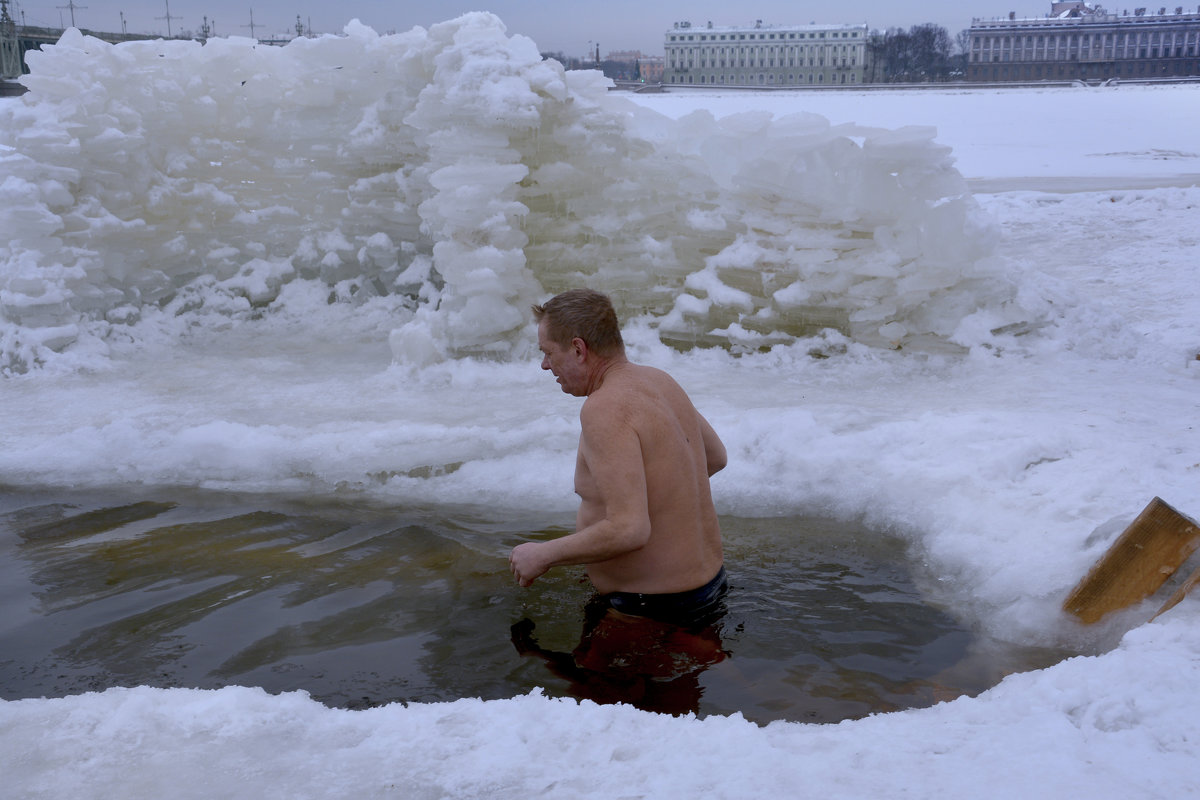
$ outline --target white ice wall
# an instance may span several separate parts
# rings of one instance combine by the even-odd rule
[[[468,353],[505,357],[529,348],[528,306],[561,288],[586,283],[614,294],[624,316],[649,313],[664,340],[758,348],[830,325],[869,343],[888,344],[926,335],[973,344],[1003,325],[1034,320],[1046,310],[997,271],[991,230],[931,128],[885,130],[832,125],[817,115],[742,114],[719,120],[702,111],[675,121],[611,95],[598,72],[565,72],[490,14],[474,13],[431,27],[383,37],[354,22],[343,34],[271,47],[240,38],[107,44],[72,30],[42,53],[30,53],[29,93],[0,107],[0,370],[20,372],[89,337],[134,336],[146,316],[249,320],[279,307],[281,287],[302,280],[324,287],[332,304],[389,296],[396,306],[395,358],[417,364]]]

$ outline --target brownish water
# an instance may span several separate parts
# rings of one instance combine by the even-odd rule
[[[981,640],[946,613],[925,603],[913,582],[902,544],[866,530],[824,520],[722,518],[731,588],[725,615],[716,626],[690,639],[659,631],[641,631],[637,655],[598,672],[569,655],[579,642],[589,588],[580,570],[556,570],[526,591],[514,585],[507,569],[507,553],[518,541],[562,533],[570,518],[484,517],[452,508],[396,509],[340,497],[302,498],[126,488],[104,493],[0,491],[0,697],[8,699],[63,695],[129,685],[213,688],[231,684],[261,686],[272,692],[303,689],[330,706],[356,708],[393,702],[512,697],[542,687],[548,695],[626,702],[651,710],[704,715],[740,712],[750,720],[835,721],[981,691],[1012,670],[1048,665],[1065,653],[1017,650]],[[646,651],[666,649],[672,667],[648,674]]]

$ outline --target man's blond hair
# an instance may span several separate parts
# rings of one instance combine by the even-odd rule
[[[624,345],[616,313],[609,297],[601,292],[589,289],[572,289],[560,293],[543,304],[531,307],[537,322],[547,321],[547,334],[551,341],[565,347],[575,338],[581,338],[591,351],[602,357],[611,357],[624,351]]]

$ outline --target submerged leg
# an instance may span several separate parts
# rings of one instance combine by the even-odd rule
[[[719,633],[711,626],[700,631],[691,631],[666,623],[627,615],[608,609],[598,614],[590,613],[578,646],[570,653],[549,650],[539,645],[533,635],[534,623],[526,618],[511,627],[511,638],[519,654],[535,656],[544,660],[551,672],[570,682],[570,695],[600,703],[628,703],[643,709],[675,714],[695,713],[701,694],[698,677],[706,668],[723,660],[726,654],[722,648]]]

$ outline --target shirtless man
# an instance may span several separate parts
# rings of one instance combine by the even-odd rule
[[[580,413],[581,429],[574,483],[580,499],[575,532],[550,541],[522,543],[512,550],[509,567],[520,586],[527,587],[553,566],[583,564],[602,601],[619,612],[685,624],[712,610],[725,590],[721,537],[708,479],[726,465],[726,449],[709,423],[698,413],[681,387],[666,372],[628,361],[615,312],[607,296],[587,289],[566,291],[534,309],[543,369],[551,371],[565,393],[586,398]]]

